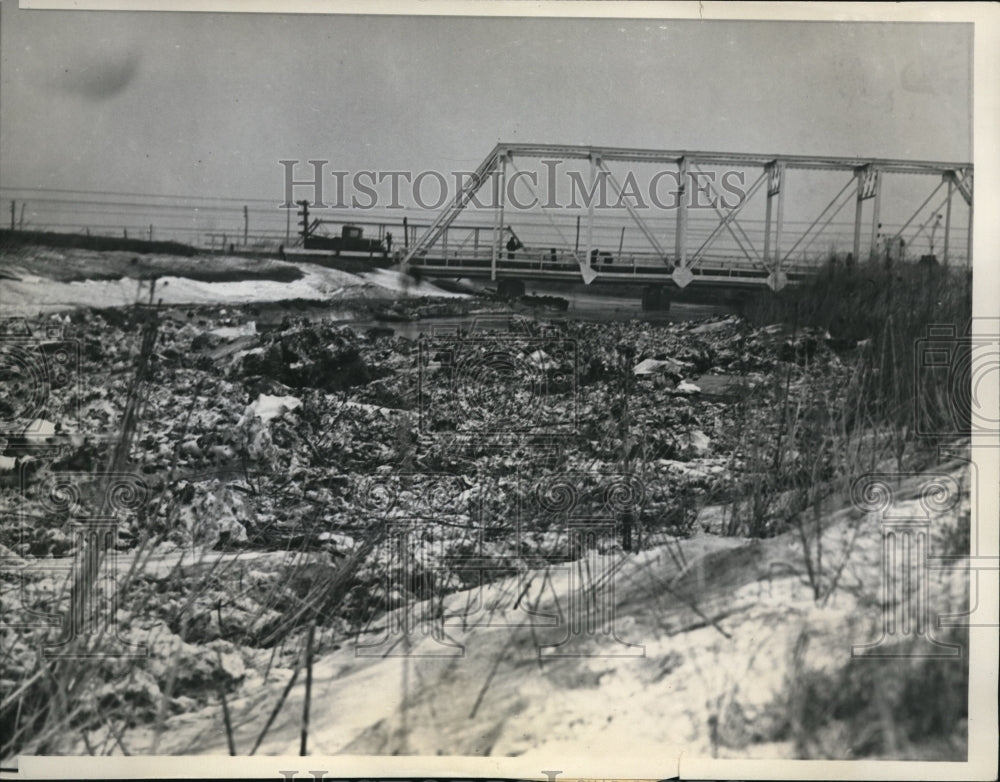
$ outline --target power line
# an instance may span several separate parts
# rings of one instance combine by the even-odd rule
[[[271,203],[280,202],[280,199],[249,198],[219,197],[215,196],[172,195],[164,194],[140,193],[117,191],[84,190],[40,187],[22,187],[0,186],[0,191],[17,192],[31,192],[56,193],[82,195],[94,195],[124,197],[174,199],[233,202],[241,204],[250,202],[259,203]]]
[[[97,201],[83,201],[68,199],[36,198],[24,201],[33,207],[37,205],[66,205],[58,208],[68,211],[82,207],[106,207],[110,209],[130,209],[149,208],[163,211],[176,210],[216,212],[241,212],[242,205],[225,206],[209,205],[155,204],[149,203]]]

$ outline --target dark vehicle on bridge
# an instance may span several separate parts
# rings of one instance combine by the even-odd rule
[[[391,234],[387,234],[388,240],[365,238],[363,232],[363,227],[348,224],[342,226],[340,235],[328,236],[311,234],[303,240],[303,248],[309,250],[324,250],[331,251],[338,256],[342,254],[358,256],[359,254],[368,257],[375,255],[387,257],[391,251]]]
[[[308,201],[299,201],[300,239],[297,246],[285,249],[284,254],[289,259],[315,263],[352,272],[362,272],[370,269],[390,266],[393,261],[393,236],[384,223],[373,223],[378,231],[378,238],[365,238],[363,226],[353,223],[342,224],[337,221],[310,218]],[[339,233],[332,233],[334,224],[339,228]],[[406,233],[406,221],[404,217],[402,230]],[[328,230],[321,226],[332,226]]]

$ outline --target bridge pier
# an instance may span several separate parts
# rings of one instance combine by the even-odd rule
[[[498,281],[497,294],[500,298],[504,299],[513,300],[524,296],[525,292],[525,285],[523,281],[518,279],[502,279]]]
[[[644,288],[642,295],[642,308],[645,311],[660,310],[669,310],[671,305],[671,295],[668,287],[660,285],[649,285]]]

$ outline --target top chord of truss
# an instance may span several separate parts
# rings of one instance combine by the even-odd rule
[[[581,145],[512,143],[500,143],[495,147],[495,152],[531,158],[554,157],[569,159],[585,159],[598,158],[608,161],[617,161],[678,164],[683,158],[705,164],[750,167],[763,167],[777,163],[791,169],[852,170],[870,166],[889,173],[930,174],[942,175],[949,172],[973,169],[972,163],[872,158],[736,153],[689,150],[659,150]]]

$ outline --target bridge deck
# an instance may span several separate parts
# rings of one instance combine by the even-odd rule
[[[496,260],[495,277],[500,279],[583,281],[580,265],[573,253],[542,251],[504,251]],[[589,265],[596,276],[594,281],[602,284],[643,285],[675,285],[671,277],[674,267],[651,254],[639,253],[617,255],[602,253]],[[443,255],[429,255],[412,258],[407,266],[425,276],[445,278],[489,279],[494,277],[492,252],[479,250]],[[691,268],[693,286],[758,287],[766,286],[769,273],[765,267],[750,264],[745,258],[711,258],[699,262]],[[816,265],[786,266],[786,273],[790,282],[800,281],[816,275]]]

